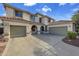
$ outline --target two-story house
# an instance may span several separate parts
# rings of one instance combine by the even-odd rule
[[[57,35],[66,35],[67,31],[74,31],[75,28],[73,22],[71,21],[54,21],[54,19],[50,18],[50,17],[39,13],[33,14],[27,11],[23,10],[20,9],[12,6],[8,4],[3,4],[4,8],[5,8],[6,16],[0,16],[0,34],[3,34],[4,32],[4,36],[9,38],[14,37],[18,37],[16,38],[23,37],[24,38],[25,37],[26,39],[27,35],[32,34],[37,34],[35,33],[40,34],[45,33],[49,33]]]
[[[17,42],[21,43],[25,43],[23,42],[24,40],[26,44],[27,43],[26,40],[31,43],[33,40],[31,41],[26,39],[32,39],[31,36],[32,38],[31,34],[44,34],[42,33],[47,34],[45,33],[49,34],[58,35],[62,35],[66,36],[68,30],[69,31],[75,31],[75,27],[73,22],[71,21],[56,21],[50,17],[39,13],[33,14],[29,12],[16,7],[12,6],[8,4],[3,4],[5,11],[6,16],[0,16],[0,40],[1,38],[5,38],[9,39],[8,43],[7,43],[5,51],[3,55],[5,55],[7,51],[8,50],[10,50],[7,48],[11,48],[11,47],[12,45],[11,44],[13,43],[13,45],[17,45],[16,44],[19,46],[20,46]],[[16,50],[16,47],[13,46],[13,47],[16,51],[15,52],[19,49]],[[24,52],[25,52],[26,49],[23,48]],[[26,46],[28,45],[22,44],[21,47],[22,45]],[[38,41],[39,43],[39,40],[35,40],[33,41]],[[35,39],[37,39],[36,36]],[[45,43],[46,47],[47,47],[47,46]],[[38,44],[37,42],[36,44]],[[11,45],[10,47],[9,45],[10,45]]]
[[[0,34],[4,34],[4,36],[9,38],[14,37],[19,37],[17,38],[21,37],[25,37],[29,34],[34,34],[38,33],[40,33],[38,34],[43,33],[48,31],[48,29],[47,25],[51,22],[53,22],[53,20],[51,20],[51,18],[47,16],[43,15],[39,13],[33,14],[31,13],[20,9],[12,6],[8,4],[3,4],[4,8],[5,8],[6,16],[0,16],[0,20],[2,25],[2,28],[0,28],[1,32],[0,30]]]

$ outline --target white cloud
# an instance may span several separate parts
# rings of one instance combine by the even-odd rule
[[[36,9],[37,12],[41,12],[45,14],[48,12],[51,12],[53,10],[51,8],[46,5],[41,8],[39,9]]]
[[[63,6],[67,4],[68,3],[59,3],[59,6]]]
[[[67,4],[71,5],[75,5],[77,3],[59,3],[59,6],[63,6]]]
[[[71,11],[75,12],[79,10],[79,8],[75,8]]]
[[[46,4],[42,9],[43,12],[47,12],[50,11],[51,13],[52,9],[50,8],[49,8]]]
[[[25,6],[32,6],[36,5],[36,3],[24,3]]]

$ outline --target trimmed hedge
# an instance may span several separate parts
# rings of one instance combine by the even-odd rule
[[[70,39],[76,39],[77,33],[76,32],[68,31],[67,33],[67,37]]]

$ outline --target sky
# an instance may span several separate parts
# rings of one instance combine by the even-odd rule
[[[79,10],[79,3],[8,3],[13,6],[21,9],[32,13],[34,14],[38,12],[42,14],[46,15],[58,21],[59,20],[71,20],[72,15],[78,10]],[[4,5],[0,3],[0,16],[5,16],[5,10],[3,6]]]

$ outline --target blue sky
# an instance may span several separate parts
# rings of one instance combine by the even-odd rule
[[[21,9],[28,11],[35,14],[36,13],[38,12],[49,16],[52,18],[54,18],[56,20],[70,20],[73,14],[78,10],[79,10],[79,3],[10,3],[10,5],[14,6]],[[4,5],[0,4],[0,16],[1,16],[5,15],[5,11],[3,6]]]

